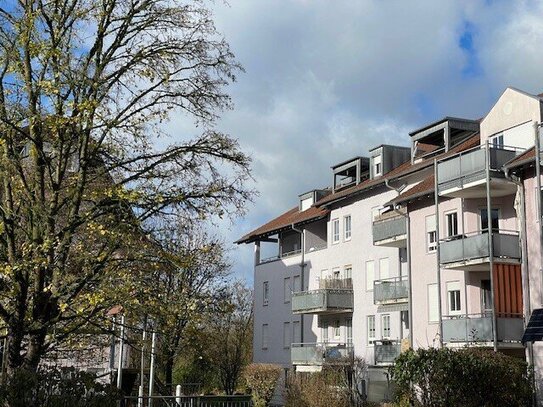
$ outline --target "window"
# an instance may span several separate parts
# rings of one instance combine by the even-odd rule
[[[290,301],[291,294],[291,290],[290,277],[286,277],[288,278],[284,278],[284,303],[289,303]]]
[[[457,236],[458,234],[458,221],[457,212],[453,212],[445,215],[446,225],[447,237]]]
[[[447,295],[448,299],[449,315],[457,315],[461,313],[462,307],[461,309],[460,288],[460,282],[447,282]]]
[[[381,318],[382,338],[386,339],[390,338],[391,333],[390,322],[390,315],[388,314],[384,314]]]
[[[268,347],[268,324],[263,324],[262,327],[262,349],[267,349]]]
[[[351,239],[351,215],[349,215],[344,217],[344,240],[347,241]]]
[[[380,155],[379,156],[373,157],[374,171],[374,176],[378,176],[382,174],[382,159]]]
[[[298,276],[294,276],[293,281],[293,292],[300,292],[301,290],[301,280],[299,274]]]
[[[503,133],[502,133],[491,138],[491,145],[496,148],[503,148],[504,146],[504,138]]]
[[[263,305],[266,306],[268,305],[269,301],[269,282],[265,281],[263,284]]]
[[[348,344],[352,344],[353,340],[352,339],[352,318],[349,318],[345,320],[345,325],[346,341]]]
[[[293,321],[293,327],[292,325],[293,335],[293,343],[300,343],[301,341],[301,328],[300,321]]]
[[[487,315],[492,313],[492,306],[491,285],[491,281],[489,280],[481,280],[481,308],[483,315]]]
[[[428,284],[428,322],[438,322],[439,320],[438,294],[438,288],[437,284]]]
[[[292,336],[290,324],[289,322],[284,322],[283,327],[283,347],[285,348],[289,348],[291,344],[291,338]]]
[[[480,210],[481,227],[481,231],[486,231],[489,229],[488,220],[488,212],[486,208]],[[491,218],[492,228],[495,232],[499,230],[499,209],[492,209],[491,212]]]
[[[368,344],[373,344],[374,341],[376,337],[375,316],[373,315],[368,315],[367,318],[367,328],[368,340]]]
[[[340,268],[336,268],[332,269],[332,275],[333,279],[338,280],[342,277],[341,276]]]
[[[334,323],[333,329],[334,339],[339,339],[341,336],[341,327],[340,320],[335,320]]]
[[[344,278],[347,279],[351,279],[352,277],[352,266],[349,265],[344,267]]]
[[[335,219],[333,220],[332,221],[332,243],[338,243],[340,239],[340,234],[339,219]]]
[[[387,279],[390,277],[389,270],[389,259],[387,258],[383,258],[379,260],[379,279]]]
[[[409,311],[405,310],[401,311],[400,312],[400,318],[402,322],[403,329],[409,330],[408,329],[410,328],[409,321]]]
[[[372,291],[375,277],[374,262],[375,261],[367,261],[366,264],[366,290],[368,291]]]
[[[435,252],[437,249],[437,237],[436,228],[435,215],[431,215],[426,217],[426,225],[427,247],[427,253]]]
[[[328,322],[326,321],[321,321],[321,338],[322,342],[328,342]]]

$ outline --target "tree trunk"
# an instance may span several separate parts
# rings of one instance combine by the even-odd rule
[[[168,355],[165,365],[164,371],[165,375],[165,384],[168,388],[170,392],[173,392],[173,371],[174,359],[173,355]]]

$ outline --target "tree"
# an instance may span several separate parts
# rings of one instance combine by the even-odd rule
[[[224,392],[229,395],[235,393],[245,366],[252,360],[253,296],[252,291],[245,287],[242,283],[238,282],[232,286],[223,312],[216,313],[209,321],[206,334],[208,359],[212,361],[217,371],[218,380]]]
[[[163,368],[164,379],[167,384],[173,384],[173,369],[176,360],[188,340],[185,330],[189,324],[198,325],[212,317],[212,313],[219,311],[216,304],[221,304],[226,294],[225,283],[231,267],[226,257],[224,244],[216,237],[211,237],[199,226],[187,229],[180,226],[171,234],[162,234],[160,244],[161,248],[157,260],[158,266],[154,276],[155,282],[148,291],[148,297],[144,304],[144,312],[153,322],[153,329],[159,331],[159,360]]]
[[[135,0],[18,0],[0,8],[0,262],[2,269],[0,285],[0,317],[6,326],[9,343],[8,370],[23,369],[35,371],[44,352],[84,326],[104,330],[101,311],[119,300],[120,294],[111,295],[112,286],[124,293],[123,301],[137,300],[132,270],[145,271],[143,249],[149,244],[146,236],[168,226],[174,218],[186,220],[239,213],[252,193],[243,186],[249,174],[250,159],[241,152],[235,140],[213,129],[219,112],[232,106],[224,88],[241,69],[223,38],[218,34],[203,1]],[[175,112],[188,115],[203,131],[193,140],[167,145],[159,124]]]

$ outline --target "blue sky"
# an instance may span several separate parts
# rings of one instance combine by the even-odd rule
[[[220,232],[228,243],[296,205],[298,194],[314,188],[328,186],[331,181],[330,166],[352,156],[367,154],[368,149],[382,143],[407,145],[409,131],[447,115],[474,118],[483,116],[506,87],[511,86],[533,93],[543,93],[543,3],[530,1],[448,0],[409,1],[399,0],[233,0],[227,5],[218,0],[214,5],[215,21],[246,70],[229,89],[236,109],[223,115],[217,127],[238,139],[242,149],[253,157],[254,186],[260,193],[244,218],[220,223]],[[232,246],[231,256],[235,274],[252,282],[252,245]],[[172,136],[193,131],[185,118],[175,117],[169,125]]]

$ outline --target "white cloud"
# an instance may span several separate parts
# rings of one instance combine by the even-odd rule
[[[330,166],[351,156],[367,154],[369,148],[382,143],[408,144],[408,131],[446,115],[476,118],[484,114],[505,87],[511,85],[535,92],[543,89],[543,53],[540,48],[543,43],[543,6],[534,2],[425,0],[420,1],[276,0],[237,0],[227,7],[220,3],[215,4],[216,22],[247,71],[230,90],[236,105],[235,111],[226,113],[220,123],[220,128],[238,138],[243,149],[253,157],[256,188],[261,192],[245,219],[239,219],[230,230],[222,230],[229,242],[295,205],[298,194],[313,188],[329,185],[331,180]],[[252,249],[242,246],[232,252],[238,274],[252,279]],[[459,42],[467,26],[472,30],[473,50],[462,49]],[[177,118],[171,127],[191,132],[183,119]],[[471,63],[479,68],[471,75],[465,72]]]

